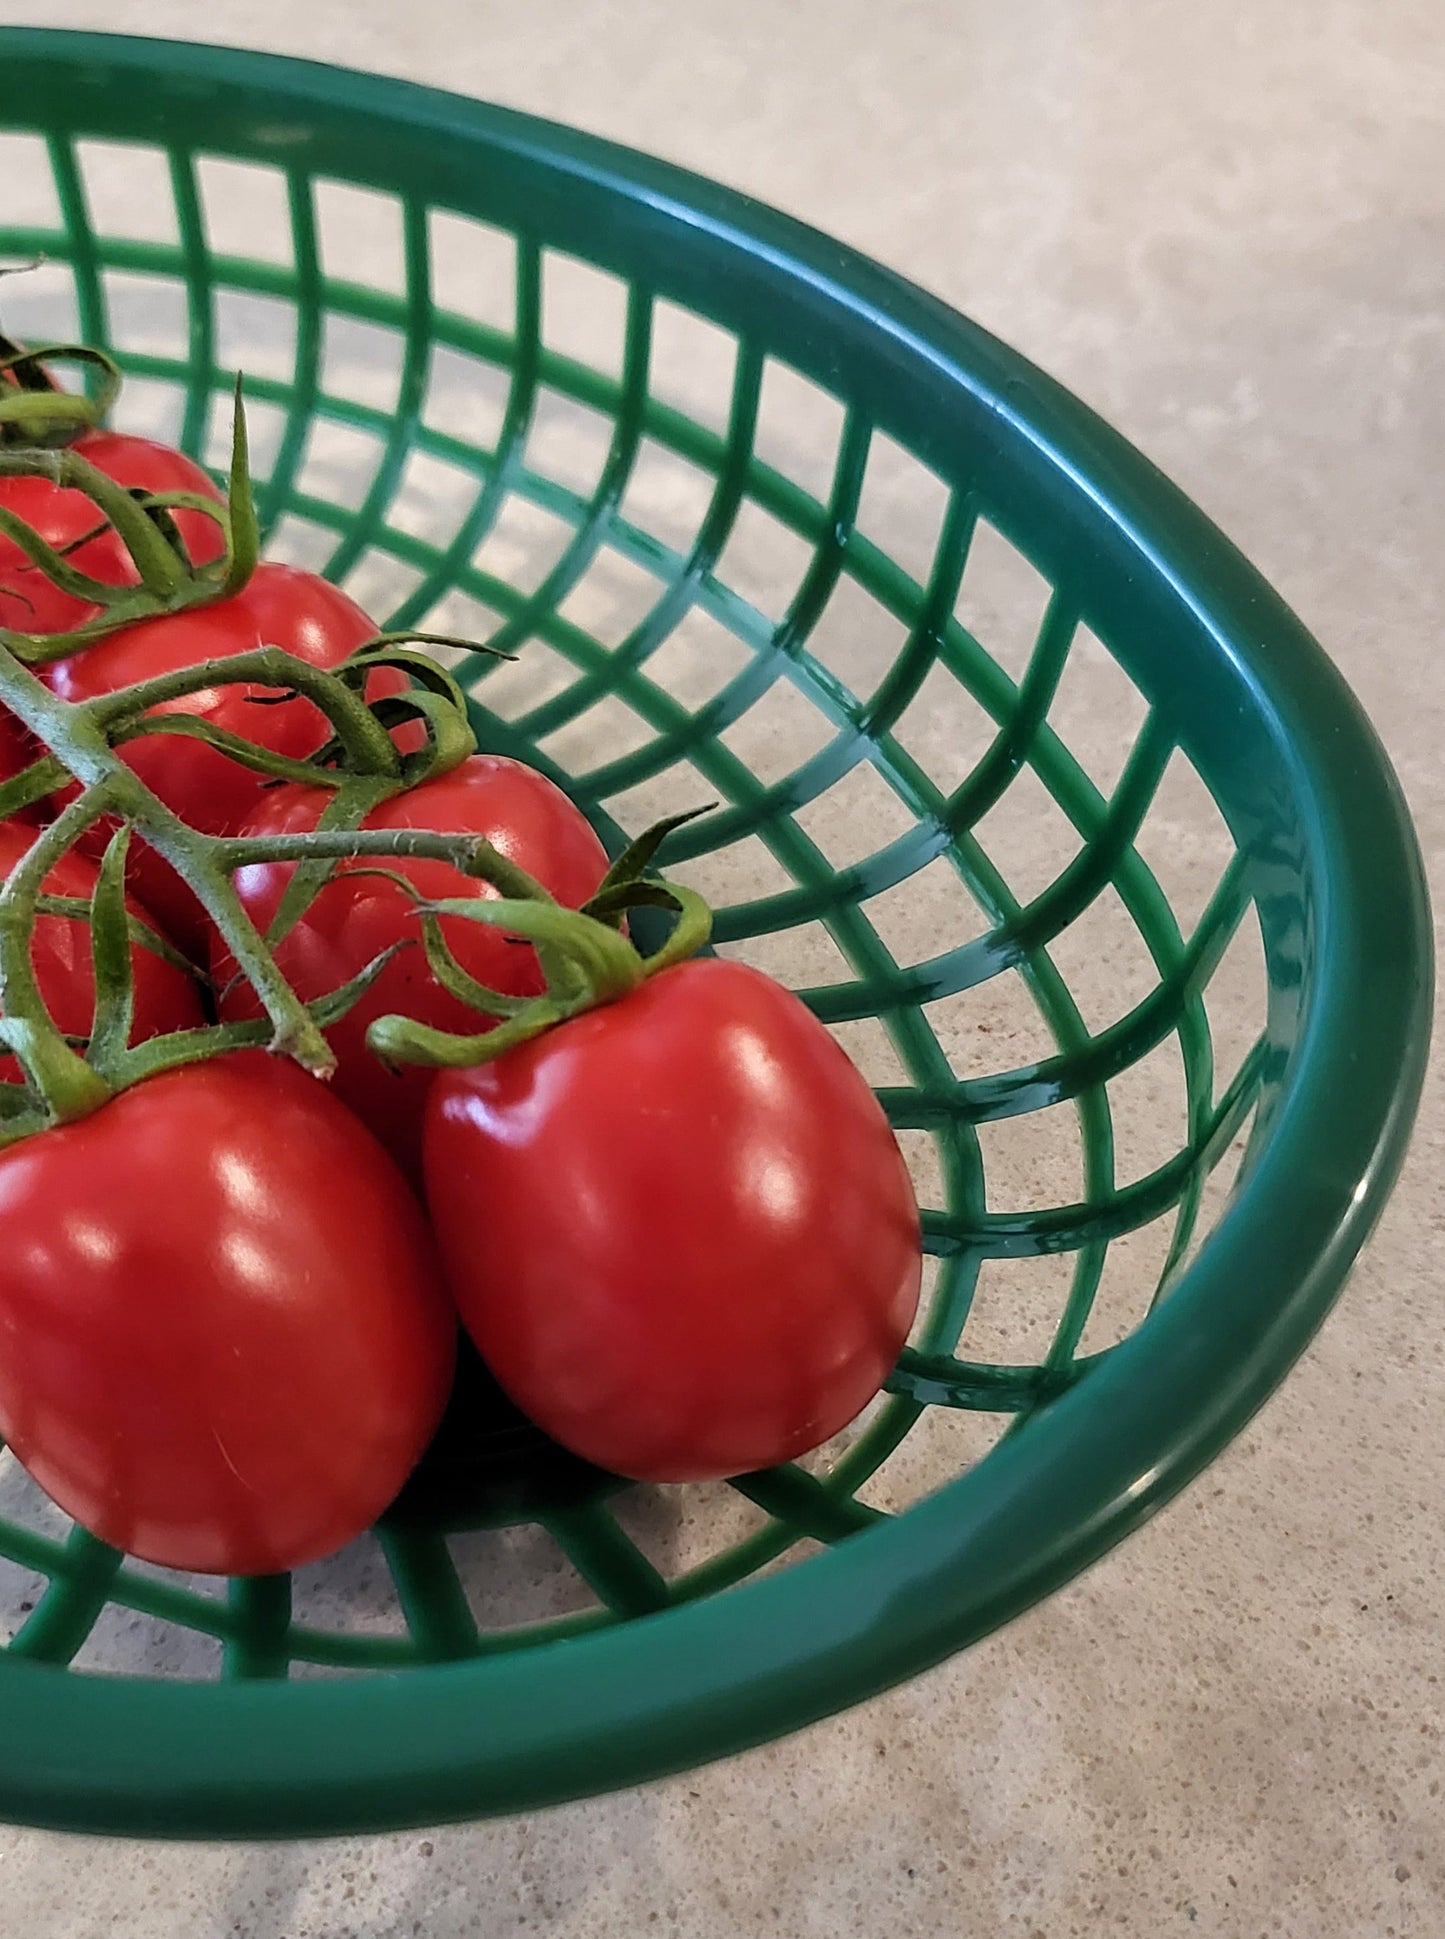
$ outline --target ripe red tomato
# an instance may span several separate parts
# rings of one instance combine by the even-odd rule
[[[76,489],[62,489],[42,477],[0,479],[0,502],[34,528],[51,546],[61,551],[98,526],[105,528],[67,555],[76,568],[107,584],[132,585],[138,578],[127,550],[92,500]],[[203,493],[219,502],[220,495],[210,477],[184,454],[145,438],[104,430],[85,433],[73,448],[117,483],[154,492],[183,491]],[[92,615],[96,608],[53,585],[10,538],[0,535],[0,625],[19,631],[49,634],[68,630]],[[220,527],[203,513],[182,511],[175,515],[177,526],[194,563],[205,564],[221,556],[225,544]]]
[[[909,1176],[880,1106],[839,1046],[795,996],[750,967],[699,958],[660,973],[621,1000],[587,1013],[476,1069],[439,1073],[428,1104],[424,1150],[426,1190],[445,1271],[466,1327],[503,1389],[541,1428],[576,1454],[625,1476],[657,1482],[718,1478],[787,1461],[818,1445],[858,1413],[889,1373],[916,1312],[921,1274],[919,1218]]]
[[[318,575],[282,564],[262,562],[239,594],[215,604],[133,625],[46,669],[48,684],[64,699],[77,702],[213,658],[274,645],[318,667],[335,667],[378,630],[358,605]],[[216,834],[235,831],[264,795],[267,779],[199,742],[159,735],[126,743],[123,756],[159,798],[197,829]],[[275,691],[247,683],[209,688],[156,708],[156,713],[185,712],[276,752],[299,759],[313,753],[331,735],[327,721],[311,702],[299,697],[260,706],[255,699]],[[138,891],[183,947],[204,950],[204,923],[197,903],[166,863],[139,841],[132,846],[132,878]],[[369,698],[397,692],[407,681],[394,669],[379,669],[368,682]]]
[[[361,1126],[299,1067],[251,1051],[164,1074],[121,1094],[88,1118],[25,1139],[0,1154],[0,1229],[7,1265],[0,1286],[0,1431],[21,1462],[65,1511],[101,1538],[149,1561],[184,1570],[246,1574],[282,1571],[334,1550],[361,1533],[393,1498],[433,1434],[449,1390],[456,1336],[423,1215],[398,1172]]]
[[[92,1026],[94,985],[88,926],[81,920],[59,915],[40,914],[35,921],[30,951],[42,999],[58,1027],[69,1035],[85,1036]],[[154,1036],[198,1026],[204,1021],[197,985],[184,971],[137,943],[130,949],[135,1001],[130,1042],[137,1043]],[[50,871],[44,884],[47,894],[90,899],[98,873],[93,862],[71,850]],[[34,839],[35,829],[12,821],[0,823],[0,880],[7,879]],[[23,1074],[15,1057],[0,1052],[0,1080],[19,1081]],[[132,913],[148,923],[151,919],[138,903],[131,903]]]
[[[46,669],[47,684],[66,701],[80,701],[214,658],[272,645],[320,667],[336,666],[377,631],[369,617],[341,591],[313,573],[263,561],[240,593],[224,601],[128,626]],[[194,826],[214,833],[234,829],[254,804],[266,781],[217,751],[190,740],[158,736],[127,743],[126,760],[162,799]],[[248,683],[206,689],[156,708],[157,713],[187,713],[283,754],[300,757],[313,752],[331,731],[316,707],[299,697],[272,705],[252,704],[272,690]]]
[[[388,800],[366,818],[363,827],[481,834],[571,908],[579,906],[595,892],[607,869],[607,855],[590,823],[553,783],[516,760],[477,754],[448,773]],[[409,1172],[419,1173],[421,1121],[432,1072],[415,1067],[393,1074],[365,1046],[366,1027],[376,1017],[395,1010],[440,1028],[476,1032],[486,1021],[435,982],[419,945],[396,956],[362,999],[327,1034],[339,1060],[333,1087]],[[419,928],[410,901],[394,883],[343,864],[276,950],[277,962],[298,994],[309,1001],[339,987],[395,941],[419,942]],[[473,977],[511,995],[539,994],[544,985],[533,949],[481,924],[450,917],[441,926],[454,956]],[[325,790],[286,785],[262,796],[240,833],[258,836],[311,831],[330,797]],[[235,886],[254,923],[264,933],[283,896],[292,865],[267,863],[237,871]],[[444,863],[410,859],[389,864],[431,899],[497,893]],[[241,983],[221,1000],[223,1017],[259,1015],[253,990]],[[235,966],[212,933],[212,973],[218,989],[225,989]]]

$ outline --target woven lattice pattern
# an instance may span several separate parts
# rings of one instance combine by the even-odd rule
[[[929,1253],[924,1311],[888,1390],[851,1431],[806,1463],[709,1489],[613,1491],[582,1485],[476,1530],[398,1524],[297,1578],[213,1584],[132,1563],[71,1526],[0,1456],[0,1632],[16,1654],[138,1673],[246,1677],[376,1669],[512,1649],[698,1597],[848,1536],[963,1471],[1078,1379],[1164,1295],[1228,1190],[1259,1087],[1263,984],[1258,927],[1227,832],[1200,839],[1202,782],[1100,640],[1012,545],[975,491],[952,489],[859,413],[753,343],[549,248],[419,204],[220,157],[0,136],[7,187],[4,255],[46,264],[3,288],[5,329],[110,343],[132,376],[122,421],[220,458],[233,371],[244,368],[269,552],[326,571],[389,625],[434,627],[518,650],[514,665],[463,657],[485,744],[549,765],[615,843],[662,813],[715,801],[715,811],[674,835],[662,860],[715,901],[718,946],[798,986],[877,1087],[916,1174]]]

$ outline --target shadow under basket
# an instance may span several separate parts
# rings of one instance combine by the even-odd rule
[[[234,370],[245,369],[267,551],[326,571],[390,626],[424,626],[517,650],[514,664],[458,656],[483,741],[560,777],[614,846],[665,812],[715,802],[660,858],[717,905],[716,947],[792,982],[876,1085],[918,1182],[927,1250],[924,1308],[886,1392],[844,1436],[803,1463],[709,1488],[627,1489],[551,1448],[469,1367],[475,1438],[450,1430],[396,1508],[362,1544],[297,1577],[216,1583],[139,1565],[74,1528],[0,1454],[0,1814],[42,1824],[151,1835],[307,1835],[513,1811],[642,1780],[774,1737],[932,1665],[1048,1594],[1137,1525],[1216,1454],[1284,1375],[1329,1307],[1393,1182],[1423,1077],[1431,972],[1421,864],[1395,781],[1368,724],[1317,645],[1220,533],[1126,443],[1036,368],[899,278],[784,217],[685,173],[549,124],[408,85],[235,51],[1,29],[4,255],[43,263],[0,289],[7,332],[108,344],[131,376],[118,421],[223,459]]]

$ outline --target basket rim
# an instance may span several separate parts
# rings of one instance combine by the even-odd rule
[[[36,1824],[151,1835],[297,1835],[400,1827],[537,1806],[648,1779],[762,1742],[889,1687],[994,1629],[1091,1563],[1191,1479],[1244,1424],[1296,1360],[1335,1298],[1398,1173],[1423,1080],[1431,1020],[1432,955],[1423,863],[1396,778],[1368,720],[1319,645],[1215,525],[1091,410],[1016,353],[912,284],[794,219],[686,171],[551,122],[403,81],[233,48],[10,27],[0,32],[6,68],[95,66],[221,88],[241,80],[302,113],[314,107],[407,126],[487,155],[530,160],[708,231],[720,244],[784,270],[981,402],[1070,490],[1088,494],[1141,566],[1189,607],[1264,719],[1301,817],[1320,890],[1307,1012],[1248,1181],[1166,1301],[1079,1386],[968,1473],[909,1510],[796,1567],[642,1619],[520,1652],[348,1681],[184,1683],[80,1674],[0,1654],[0,1815]]]

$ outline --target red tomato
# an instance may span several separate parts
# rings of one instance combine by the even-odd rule
[[[0,479],[0,503],[23,519],[58,551],[100,526],[98,534],[67,555],[76,568],[107,584],[132,585],[138,579],[128,551],[92,500],[79,490],[60,488],[44,478]],[[207,473],[180,452],[148,439],[110,431],[92,431],[78,439],[73,448],[117,483],[156,492],[178,490],[202,493],[219,502],[220,495]],[[68,630],[92,615],[96,608],[53,585],[10,538],[0,535],[0,624],[18,631],[49,634]],[[194,563],[205,564],[221,556],[225,542],[220,527],[203,513],[182,511],[176,515],[177,526]]]
[[[94,993],[89,931],[84,921],[59,915],[38,915],[32,935],[31,955],[42,999],[59,1029],[73,1036],[87,1035],[92,1025]],[[135,1001],[130,1042],[200,1025],[204,1020],[196,981],[150,949],[137,944],[130,949]],[[71,850],[51,869],[44,884],[47,894],[90,899],[98,873],[93,862]],[[0,823],[0,880],[7,879],[34,839],[35,829],[15,822]],[[19,1081],[23,1075],[16,1058],[0,1052],[0,1080]],[[149,923],[147,912],[134,902],[131,912]]]
[[[263,561],[239,594],[216,604],[126,627],[82,652],[52,664],[45,676],[55,692],[68,701],[80,701],[207,660],[272,645],[319,667],[334,667],[378,631],[368,616],[341,591],[310,571]],[[124,758],[161,799],[192,826],[215,834],[235,831],[264,795],[267,779],[199,742],[159,735],[126,743]],[[207,688],[156,709],[157,713],[186,712],[288,757],[306,757],[330,737],[330,726],[312,702],[299,698],[261,706],[256,698],[275,691],[248,683]],[[139,893],[184,947],[204,949],[204,924],[197,903],[166,863],[139,842],[132,847],[133,879]],[[372,676],[367,690],[373,699],[406,686],[402,673],[384,668]]]
[[[393,1498],[433,1434],[449,1391],[456,1337],[423,1215],[399,1174],[363,1128],[299,1067],[251,1051],[164,1074],[121,1094],[88,1118],[23,1140],[0,1154],[0,1226],[7,1264],[0,1286],[0,1431],[21,1462],[65,1511],[100,1538],[154,1563],[185,1570],[247,1574],[286,1570],[338,1548],[364,1530]]]
[[[504,1390],[543,1430],[574,1452],[621,1475],[657,1482],[718,1478],[787,1461],[818,1445],[857,1414],[890,1372],[916,1311],[921,1273],[919,1218],[909,1176],[880,1106],[838,1045],[795,996],[750,967],[704,958],[663,971],[630,993],[473,1070],[439,1073],[429,1100],[424,1145],[426,1189],[444,1268],[467,1329]]]
[[[365,818],[364,827],[480,834],[539,880],[563,903],[577,908],[595,892],[607,869],[607,855],[589,822],[553,783],[520,762],[477,754],[450,772],[391,799]],[[419,1173],[421,1120],[433,1073],[418,1067],[392,1074],[365,1047],[366,1028],[375,1017],[395,1011],[444,1029],[475,1032],[487,1022],[433,980],[423,950],[417,945],[394,958],[362,999],[327,1034],[340,1060],[333,1087],[409,1172]],[[295,990],[308,1002],[338,987],[396,941],[420,942],[410,900],[392,883],[343,864],[276,950],[277,961]],[[544,986],[533,948],[483,925],[452,917],[441,924],[452,953],[472,976],[511,995],[539,994]],[[241,833],[258,836],[311,831],[330,797],[326,790],[284,786],[262,797]],[[263,934],[281,901],[292,866],[267,863],[238,871],[234,881],[244,906]],[[428,897],[489,896],[497,892],[443,863],[407,860],[390,863]],[[221,1000],[223,1017],[259,1015],[254,992],[242,983]],[[225,989],[235,967],[213,934],[212,974],[218,989]]]

